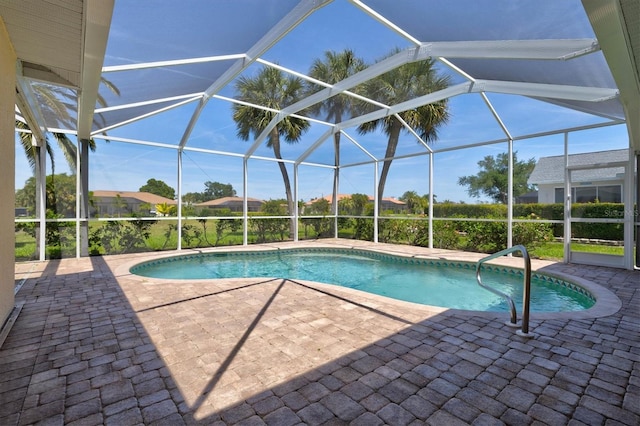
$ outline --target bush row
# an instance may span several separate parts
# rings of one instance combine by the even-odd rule
[[[434,204],[433,209],[434,218],[500,218],[505,219],[507,215],[507,206],[494,204]],[[623,240],[623,224],[613,223],[572,223],[572,238],[582,238],[612,240]],[[624,205],[619,203],[584,203],[573,205],[571,214],[573,218],[581,218],[620,219],[624,218]],[[553,204],[535,204],[515,204],[513,208],[513,218],[536,218],[548,220],[564,220],[564,205],[559,203]],[[554,236],[559,237],[563,236],[563,224],[553,224],[552,228]],[[635,210],[637,218],[637,207]]]
[[[434,221],[433,246],[437,248],[462,250],[486,253],[496,252],[505,249],[507,245],[507,224],[503,222],[481,222],[459,221]],[[427,220],[391,219],[383,219],[379,221],[378,238],[380,242],[407,244],[428,247],[429,228]],[[538,222],[529,222],[525,223],[513,223],[513,245],[521,244],[529,248],[553,239],[552,226],[546,223]],[[373,219],[365,218],[357,218],[350,225],[346,220],[340,223],[340,227],[352,226],[354,231],[351,238],[373,241]]]
[[[439,248],[486,252],[494,252],[505,248],[507,239],[506,205],[492,205],[437,204],[434,208],[434,217],[448,218],[453,220],[434,220],[434,246]],[[109,221],[91,229],[89,240],[91,254],[109,254],[175,248],[176,224],[168,224],[160,230],[154,221],[135,220],[130,222]],[[182,237],[184,247],[201,247],[236,244],[235,240],[227,240],[242,228],[242,219],[222,220],[213,217],[183,224]],[[379,222],[379,241],[424,246],[428,246],[428,222],[426,218],[417,219],[386,219],[382,217]],[[513,243],[530,247],[563,234],[563,225],[534,222],[513,224]],[[250,242],[282,241],[290,239],[290,220],[286,218],[254,219],[249,221]],[[623,225],[615,223],[572,223],[572,237],[605,240],[623,240]],[[47,227],[47,247],[52,257],[60,257],[64,251],[75,244],[74,228],[67,223],[49,223]],[[525,219],[563,220],[563,204],[519,204],[514,206],[514,217]],[[624,214],[624,205],[615,203],[591,203],[573,205],[572,217],[593,218],[622,218]],[[373,218],[348,218],[340,217],[338,221],[340,237],[373,241]],[[301,238],[320,238],[333,236],[333,218],[301,218],[300,226]],[[16,226],[16,231],[21,230],[35,238],[36,226],[32,223],[21,223]],[[495,219],[501,222],[454,220],[458,218],[480,218]]]

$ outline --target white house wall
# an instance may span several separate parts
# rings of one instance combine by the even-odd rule
[[[16,56],[3,21],[0,17],[0,153],[0,183],[0,197],[3,201],[0,205],[0,330],[13,309],[14,303],[14,284],[15,239],[14,208],[15,154],[14,112],[16,79]]]
[[[540,184],[542,185],[538,185],[538,203],[548,204],[555,203],[555,191],[556,185],[546,185]]]

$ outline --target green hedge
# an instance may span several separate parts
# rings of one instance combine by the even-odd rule
[[[437,218],[477,218],[498,217],[507,218],[507,206],[502,204],[464,204],[445,203],[441,204],[433,204],[433,215]]]
[[[507,223],[503,222],[463,222],[461,225],[466,234],[466,244],[463,248],[466,250],[487,253],[497,252],[506,248],[508,229]],[[550,224],[535,222],[513,223],[513,245],[521,244],[530,249],[542,243],[553,240],[552,228]]]
[[[497,221],[493,222],[485,221],[457,221],[453,220],[441,221],[434,221],[433,244],[435,248],[463,250],[486,253],[499,251],[506,248],[507,238],[507,222]],[[381,220],[379,226],[379,241],[382,242],[423,246],[428,246],[428,220],[417,220]],[[553,239],[552,229],[550,224],[539,222],[528,222],[526,223],[514,223],[513,228],[513,243],[525,245],[526,247],[531,248]]]
[[[433,209],[434,217],[443,218],[507,218],[507,206],[494,204],[450,204],[434,204]],[[572,223],[572,238],[582,238],[612,240],[623,240],[623,224],[601,223]],[[584,203],[572,205],[572,218],[611,218],[620,219],[624,217],[624,205],[620,203]],[[535,204],[514,204],[513,218],[529,218],[533,217],[548,220],[564,220],[564,205],[559,203],[553,204]],[[563,236],[563,224],[553,224],[553,235],[559,237]]]

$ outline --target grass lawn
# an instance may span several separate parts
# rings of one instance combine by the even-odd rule
[[[547,242],[549,243],[544,243],[530,250],[531,257],[540,259],[553,260],[563,260],[563,243],[555,242]],[[623,256],[624,252],[623,247],[617,246],[609,246],[590,244],[580,244],[574,243],[571,245],[572,251],[617,255]]]

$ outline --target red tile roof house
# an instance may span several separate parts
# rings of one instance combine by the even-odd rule
[[[391,197],[382,197],[381,208],[382,211],[391,211],[394,213],[402,213],[406,212],[407,208],[406,203],[395,198]],[[337,194],[338,201],[351,197],[351,194]],[[321,198],[328,200],[327,201],[332,204],[333,197],[331,194]],[[307,207],[311,205],[315,202],[319,200],[319,198],[315,198],[306,203]],[[372,196],[368,196],[369,202],[373,203],[374,199]]]
[[[243,197],[225,197],[216,199],[194,205],[199,208],[208,208],[212,210],[219,209],[228,209],[232,212],[243,212]],[[258,199],[247,197],[247,212],[255,212],[259,211],[264,203],[264,201]]]
[[[92,191],[91,217],[116,217],[133,213],[155,214],[157,204],[177,205],[177,201],[146,192],[122,191],[100,190]]]

